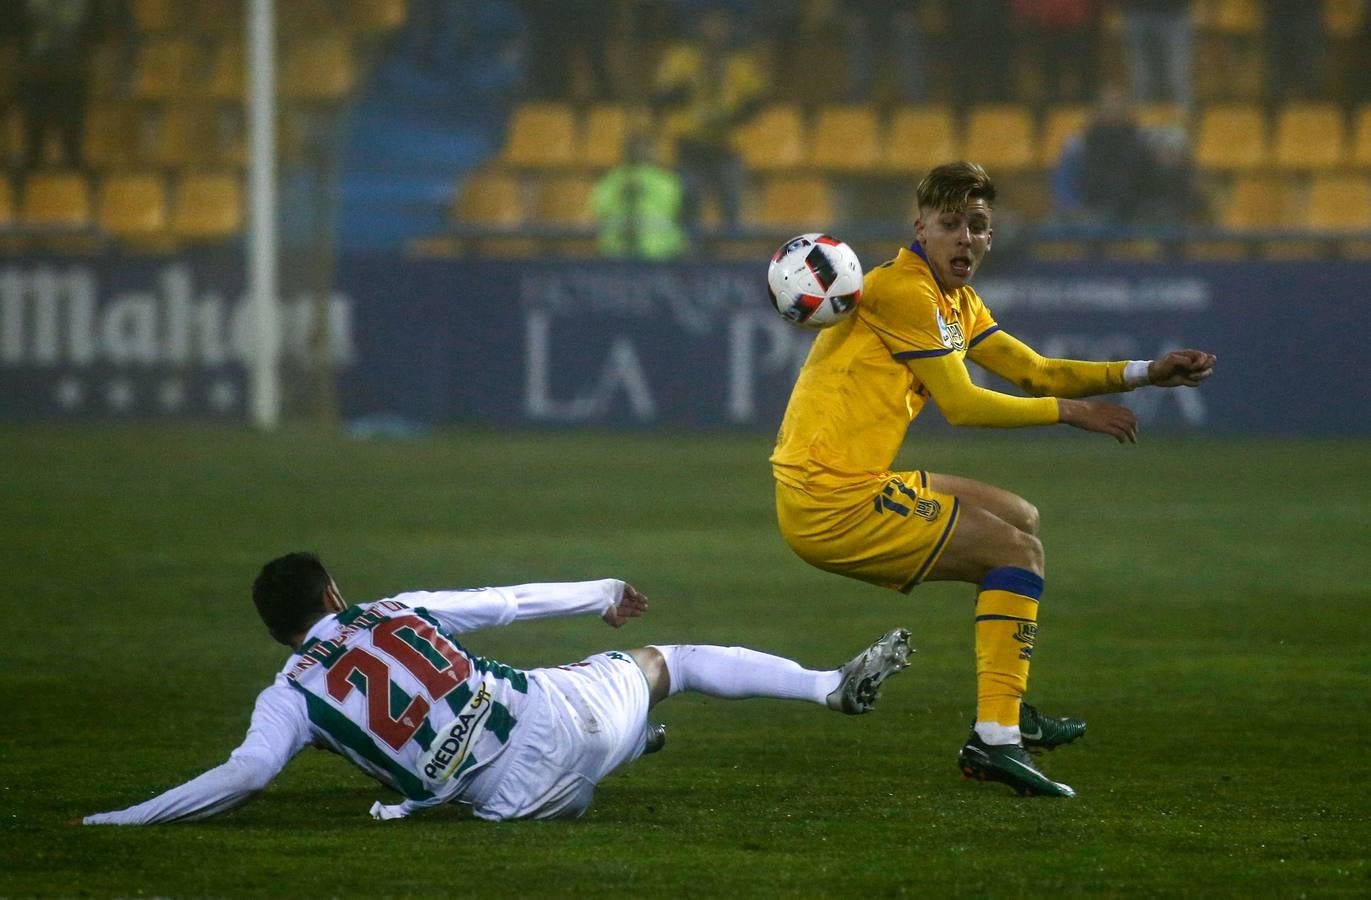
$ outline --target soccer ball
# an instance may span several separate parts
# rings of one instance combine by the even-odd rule
[[[771,259],[767,276],[770,298],[777,312],[790,322],[816,328],[828,327],[848,316],[855,308],[860,298],[863,282],[863,270],[856,254],[845,242],[821,233],[806,233],[789,240],[778,249]]]

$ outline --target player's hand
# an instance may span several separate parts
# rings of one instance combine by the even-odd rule
[[[1185,349],[1170,352],[1161,358],[1152,361],[1147,369],[1150,384],[1164,387],[1187,386],[1193,387],[1209,377],[1216,362],[1216,358],[1213,354],[1191,349]]]
[[[603,620],[612,627],[617,628],[622,627],[629,618],[639,617],[643,615],[647,608],[647,600],[644,594],[629,584],[625,583],[622,597],[618,603],[610,607],[602,615]]]
[[[1121,443],[1137,443],[1137,422],[1135,414],[1127,408],[1119,405],[1095,401],[1073,400],[1058,398],[1059,421],[1087,431],[1109,435]]]

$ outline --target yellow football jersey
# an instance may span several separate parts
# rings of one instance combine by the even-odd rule
[[[963,359],[968,349],[999,328],[987,308],[971,286],[944,293],[926,261],[918,251],[905,248],[893,259],[866,273],[861,300],[853,315],[819,334],[797,379],[786,410],[771,460],[776,479],[795,488],[886,472],[892,464],[910,422],[920,413],[929,395],[905,362],[910,359],[951,354]]]

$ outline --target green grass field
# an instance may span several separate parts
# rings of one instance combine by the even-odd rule
[[[1021,800],[1001,786],[963,782],[954,765],[974,704],[970,587],[928,584],[907,598],[816,571],[792,556],[774,530],[766,437],[452,433],[408,443],[360,443],[293,432],[270,436],[206,428],[0,428],[0,531],[7,626],[0,661],[1,896],[466,895],[497,896],[1046,896],[1068,894],[1234,896],[1371,895],[1371,791],[1367,560],[1371,445],[1350,441],[1218,441],[1149,437],[1133,448],[1074,433],[1029,440],[985,432],[911,443],[902,462],[1000,483],[1039,504],[1048,554],[1048,584],[1030,695],[1040,706],[1089,718],[1088,737],[1043,758],[1045,771],[1078,789],[1077,801]],[[353,601],[419,588],[622,576],[654,601],[649,616],[615,633],[596,620],[542,622],[474,634],[468,646],[522,667],[565,662],[604,648],[655,642],[741,643],[832,667],[892,625],[909,625],[919,652],[870,717],[845,718],[802,704],[676,697],[657,711],[671,729],[667,750],[607,779],[583,821],[489,825],[447,808],[399,822],[372,822],[366,808],[386,793],[336,757],[307,751],[249,806],[207,823],[134,829],[71,827],[79,815],[133,804],[219,763],[241,738],[253,700],[285,657],[257,622],[246,591],[261,562],[294,548],[318,551]]]

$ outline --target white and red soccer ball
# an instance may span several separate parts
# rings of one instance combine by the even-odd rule
[[[849,244],[823,233],[806,233],[789,240],[778,249],[771,259],[767,277],[770,298],[777,312],[788,321],[810,327],[825,328],[847,317],[858,305],[863,284],[863,271],[857,256]]]

